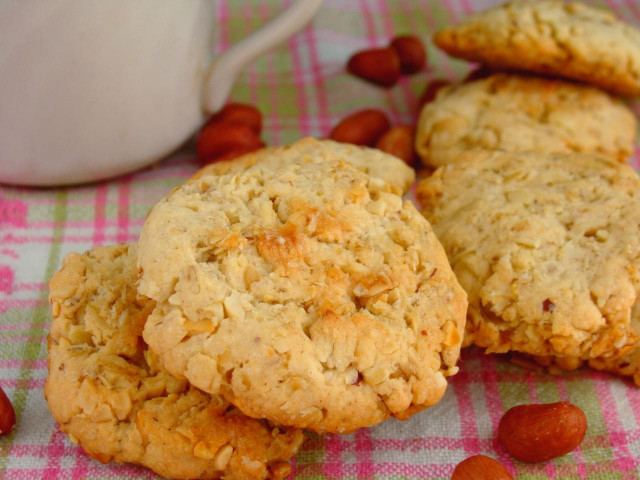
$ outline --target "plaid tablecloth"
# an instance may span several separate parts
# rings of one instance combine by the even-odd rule
[[[293,477],[300,479],[378,478],[382,479],[449,478],[457,462],[479,452],[501,460],[518,479],[638,479],[640,462],[640,390],[628,381],[587,370],[560,376],[550,376],[524,370],[500,358],[471,349],[463,352],[460,373],[453,378],[445,398],[438,405],[404,422],[392,420],[350,435],[310,436],[295,461]],[[143,171],[94,185],[60,189],[26,189],[0,185],[0,383],[14,403],[18,419],[14,433],[0,438],[0,479],[79,479],[156,478],[150,471],[138,467],[98,464],[65,438],[49,414],[42,394],[46,375],[46,337],[51,321],[47,303],[48,281],[68,252],[85,250],[94,246],[136,240],[148,208],[198,168],[191,145],[176,155]],[[449,58],[434,48],[430,41],[432,32],[496,1],[448,0],[327,0],[312,25],[245,70],[233,90],[231,99],[256,105],[265,113],[265,139],[268,144],[286,143],[304,136],[326,136],[331,126],[351,110],[374,106],[385,109],[395,124],[413,121],[416,101],[428,79],[442,77],[454,80],[464,77],[470,66]],[[586,412],[590,426],[582,446],[571,454],[542,465],[529,465],[511,459],[495,442],[495,432],[503,411],[519,403],[560,401],[565,399],[578,405]],[[385,45],[393,34],[410,32],[421,36],[429,46],[429,70],[403,79],[389,91],[366,84],[345,73],[345,63],[350,53],[361,48]],[[217,36],[221,51],[256,28],[281,9],[281,1],[214,1],[218,23]],[[640,24],[640,4],[635,0],[609,0],[607,5],[628,21]]]

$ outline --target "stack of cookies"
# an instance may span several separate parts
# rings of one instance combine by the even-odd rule
[[[149,213],[137,244],[98,247],[83,254],[69,254],[50,282],[53,323],[49,337],[49,376],[44,390],[50,410],[63,431],[98,461],[140,463],[169,478],[284,478],[292,471],[289,462],[304,439],[303,431],[347,433],[391,418],[405,419],[441,400],[462,346],[476,345],[491,353],[518,352],[550,367],[573,368],[586,361],[593,367],[631,376],[640,384],[640,179],[626,161],[634,148],[636,117],[617,95],[640,95],[640,33],[606,13],[583,5],[548,1],[506,4],[436,34],[436,44],[452,55],[508,71],[446,88],[420,113],[415,146],[425,166],[438,168],[418,184],[416,194],[423,216],[403,197],[416,178],[405,162],[377,150],[308,138],[289,146],[265,149],[204,168],[158,203]]]
[[[137,244],[99,247],[82,254],[69,254],[51,281],[50,299],[53,322],[49,338],[49,376],[44,390],[51,412],[65,433],[99,462],[136,462],[170,478],[283,478],[291,472],[288,462],[302,443],[303,431],[347,433],[393,417],[404,419],[438,402],[446,389],[447,377],[456,373],[468,302],[428,221],[401,195],[414,182],[414,172],[399,159],[375,150],[308,138],[286,147],[266,149],[230,162],[211,165],[171,192],[150,211]]]
[[[470,299],[464,346],[475,345],[493,353],[519,352],[548,367],[575,368],[587,360],[592,367],[634,377],[640,386],[640,305],[640,179],[626,161],[635,148],[636,120],[628,106],[613,95],[634,96],[640,95],[640,33],[608,13],[576,2],[547,1],[511,3],[468,17],[463,23],[436,33],[435,43],[448,54],[482,64],[494,74],[442,89],[433,102],[423,108],[418,122],[416,148],[425,166],[438,168],[417,186],[416,198],[447,252],[451,266]]]

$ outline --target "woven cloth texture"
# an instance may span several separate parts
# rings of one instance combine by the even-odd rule
[[[497,458],[519,479],[638,479],[640,462],[640,390],[629,381],[585,369],[561,376],[551,376],[525,370],[501,358],[470,349],[463,352],[459,374],[452,379],[445,398],[436,406],[404,422],[392,420],[350,435],[310,435],[294,462],[293,479],[449,479],[456,463],[479,452]],[[0,479],[128,479],[157,478],[152,472],[132,465],[100,465],[67,440],[49,414],[42,394],[46,375],[46,337],[51,321],[47,301],[48,281],[67,253],[119,242],[135,242],[149,208],[199,167],[191,143],[175,155],[143,171],[95,184],[72,188],[30,189],[0,185],[0,384],[15,405],[18,421],[15,431],[0,438]],[[240,74],[230,99],[255,105],[264,113],[264,140],[271,145],[287,143],[304,136],[326,136],[333,124],[353,110],[375,106],[388,112],[394,124],[414,122],[416,101],[431,78],[462,79],[472,66],[449,58],[432,46],[431,35],[439,28],[456,22],[468,14],[499,3],[494,1],[450,0],[326,0],[312,24],[270,53],[263,55]],[[505,410],[520,403],[570,401],[584,409],[590,424],[582,445],[571,454],[538,466],[514,461],[495,441],[498,423]],[[423,73],[401,79],[395,87],[386,90],[360,81],[344,72],[347,59],[356,49],[387,45],[392,35],[405,33],[418,34],[428,46],[429,66]],[[215,0],[217,48],[221,51],[259,27],[291,2]],[[590,1],[610,8],[627,21],[640,26],[640,4],[635,0]],[[638,154],[631,160],[637,168]]]

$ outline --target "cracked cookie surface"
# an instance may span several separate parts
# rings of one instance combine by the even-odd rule
[[[444,246],[457,277],[469,297],[469,310],[464,345],[475,344],[492,352],[517,351],[534,355],[570,356],[584,359],[618,356],[638,339],[629,325],[631,308],[636,302],[640,285],[640,181],[632,168],[605,158],[586,154],[560,154],[480,152],[469,152],[460,162],[441,167],[418,185],[416,195],[425,215]]]
[[[329,149],[309,155],[302,153],[296,161],[275,169],[261,162],[242,172],[197,178],[176,190],[154,207],[145,224],[139,242],[140,290],[158,302],[144,329],[144,338],[173,374],[183,376],[196,386],[211,393],[219,393],[249,416],[260,416],[281,423],[320,431],[346,432],[378,423],[391,415],[402,419],[439,401],[447,386],[446,376],[455,373],[466,312],[466,297],[451,271],[442,248],[429,225],[412,204],[389,192],[389,186],[347,165]],[[286,148],[273,150],[273,155],[291,150]]]
[[[533,151],[555,153],[585,152],[602,154],[622,162],[633,152],[636,132],[636,121],[633,112],[621,101],[594,87],[562,81],[511,74],[496,74],[487,78],[445,88],[440,91],[435,100],[422,109],[416,131],[416,150],[425,165],[438,166],[455,162],[464,151],[472,149],[499,150],[510,152]]]
[[[608,372],[625,377],[630,377],[637,386],[640,387],[640,343],[636,343],[629,351],[619,358],[611,359],[598,357],[589,360],[589,366],[594,369]],[[640,303],[637,301],[632,309],[631,322],[631,327],[636,335],[640,337]]]
[[[174,478],[240,478],[244,479],[285,478],[290,471],[289,461],[303,441],[302,431],[292,428],[273,428],[266,422],[246,417],[221,397],[206,394],[171,376],[142,342],[141,334],[145,321],[156,303],[137,293],[135,286],[137,276],[135,247],[125,245],[108,247],[98,247],[81,255],[74,253],[68,255],[50,283],[50,301],[54,318],[48,340],[49,358],[49,374],[45,387],[45,396],[52,414],[65,433],[95,459],[104,462],[130,462],[146,466],[163,476]]]
[[[587,360],[589,367],[598,370],[607,372],[624,377],[628,377],[634,382],[636,386],[640,387],[640,342],[632,346],[621,356],[617,358],[604,358],[598,357]],[[537,366],[543,366],[550,374],[560,374],[567,371],[571,371],[581,367],[585,362],[573,357],[534,357],[533,360]],[[640,337],[640,303],[636,302],[632,308],[630,325],[636,335]],[[524,365],[527,369],[531,367],[530,359],[524,358]],[[536,368],[535,364],[532,368]]]
[[[407,192],[415,180],[415,171],[403,161],[396,157],[385,153],[377,149],[336,142],[331,140],[319,140],[312,138],[305,138],[288,146],[282,147],[270,147],[248,153],[232,160],[209,164],[198,171],[190,178],[195,179],[208,175],[219,175],[227,173],[238,173],[257,164],[262,163],[270,168],[277,168],[297,161],[304,156],[316,156],[334,159],[339,159],[370,176],[380,178],[389,185],[391,192],[401,195]]]
[[[636,96],[640,94],[640,31],[617,19],[613,13],[576,2],[568,3],[557,0],[546,0],[535,2],[511,2],[470,16],[457,25],[443,29],[433,37],[436,45],[453,56],[503,69],[514,69],[558,76],[590,83],[624,96]]]

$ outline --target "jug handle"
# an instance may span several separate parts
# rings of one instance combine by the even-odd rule
[[[234,82],[240,70],[258,56],[265,52],[303,28],[313,17],[324,0],[295,0],[292,4],[274,19],[258,30],[239,42],[233,45],[214,59],[210,65],[203,84],[202,100],[205,113],[210,114],[220,109],[224,104],[230,92]]]

